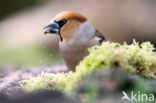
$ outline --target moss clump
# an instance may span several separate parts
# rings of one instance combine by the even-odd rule
[[[42,73],[37,77],[30,78],[29,80],[25,80],[20,83],[21,87],[29,91],[41,89],[57,89],[65,91],[72,91],[76,86],[78,81],[82,79],[85,75],[89,74],[97,70],[107,68],[117,68],[119,67],[123,69],[128,71],[131,74],[137,74],[141,76],[149,78],[154,76],[153,75],[156,70],[156,53],[152,51],[154,50],[153,45],[149,42],[147,42],[140,44],[134,41],[131,45],[129,45],[125,43],[123,44],[107,42],[103,42],[101,46],[95,46],[89,49],[89,55],[82,60],[80,64],[76,67],[76,71],[75,72],[63,73],[59,73],[55,74],[51,73]]]
[[[46,73],[42,72],[41,74],[36,77],[33,77],[28,80],[26,80],[20,81],[20,86],[26,90],[27,91],[42,90],[52,89],[54,90],[58,89],[57,90],[67,91],[71,91],[71,89],[72,89],[74,85],[73,86],[74,77],[73,79],[74,75],[74,73],[73,72],[63,73],[56,73],[58,74],[50,73]]]
[[[156,71],[156,53],[154,52],[154,48],[152,44],[149,42],[147,42],[140,44],[134,41],[133,44],[129,45],[125,43],[122,45],[118,43],[102,42],[104,43],[100,46],[96,46],[89,49],[90,54],[86,57],[84,59],[77,68],[76,72],[81,73],[82,73],[82,71],[86,73],[91,72],[99,68],[114,68],[118,67],[122,68],[126,70],[130,73],[135,74],[146,77],[150,77],[152,72],[153,73],[155,69]]]

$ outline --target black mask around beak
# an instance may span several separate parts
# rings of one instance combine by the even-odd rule
[[[52,22],[48,24],[42,29],[46,29],[44,33],[44,34],[51,33],[55,34],[59,34],[59,30],[60,28],[58,23],[56,22]]]

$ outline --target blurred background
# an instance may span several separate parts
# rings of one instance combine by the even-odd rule
[[[145,41],[150,41],[154,44],[156,44],[156,1],[154,0],[94,0],[0,0],[0,69],[3,68],[13,67],[26,68],[39,66],[44,65],[52,64],[62,60],[58,50],[58,42],[59,38],[54,35],[43,35],[43,26],[49,22],[56,14],[63,11],[68,10],[76,11],[86,16],[93,25],[100,31],[105,34],[106,38],[111,41],[120,42],[126,41],[130,44],[134,38],[138,41],[142,42]]]

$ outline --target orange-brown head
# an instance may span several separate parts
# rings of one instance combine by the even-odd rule
[[[80,14],[76,12],[70,11],[64,11],[66,12],[62,12],[56,15],[47,26],[44,27],[47,28],[45,32],[45,34],[47,33],[51,33],[58,34],[60,35],[61,41],[67,41],[67,42],[69,41],[74,42],[72,41],[80,40],[80,42],[85,41],[85,39],[88,39],[88,37],[90,38],[89,39],[92,37],[95,32],[95,30],[93,26],[87,21],[87,18]],[[84,37],[83,39],[83,35],[84,33]],[[91,36],[89,36],[87,35],[90,35],[91,33]]]
[[[57,16],[53,19],[56,21],[59,21],[63,19],[70,20],[68,21],[72,20],[75,20],[81,23],[85,22],[87,19],[88,18],[86,18],[82,15],[76,12],[70,11],[66,11],[62,12],[56,15]]]

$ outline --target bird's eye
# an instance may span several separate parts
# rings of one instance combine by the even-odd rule
[[[68,20],[64,19],[62,20],[61,20],[57,22],[59,25],[61,27],[68,22],[66,21]]]

